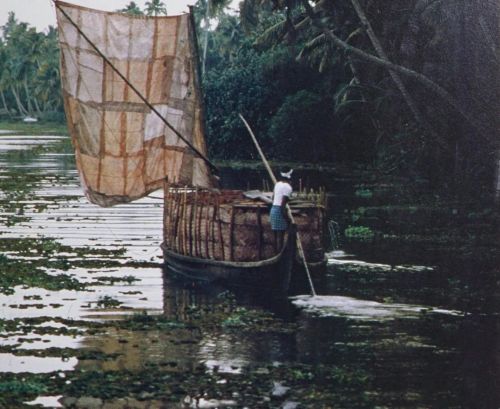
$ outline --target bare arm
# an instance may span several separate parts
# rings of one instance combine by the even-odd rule
[[[281,210],[284,218],[288,220],[287,205],[290,199],[288,196],[283,196],[283,197],[281,205]]]

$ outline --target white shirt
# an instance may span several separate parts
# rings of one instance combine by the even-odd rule
[[[282,205],[283,197],[285,196],[290,197],[292,192],[292,188],[290,184],[289,184],[285,182],[278,181],[280,182],[277,182],[274,188],[273,197],[273,205],[277,206],[281,206]]]

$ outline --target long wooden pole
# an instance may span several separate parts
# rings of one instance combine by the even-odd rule
[[[276,184],[277,180],[257,140],[251,128],[243,116],[239,114],[240,119],[242,120],[245,125],[266,168],[270,177],[274,184]],[[296,237],[297,247],[306,272],[310,287],[312,295],[316,297],[316,292],[313,284],[301,241],[299,232],[297,231]],[[288,216],[292,223],[295,224],[295,221],[292,214],[290,206],[287,203],[286,207]]]

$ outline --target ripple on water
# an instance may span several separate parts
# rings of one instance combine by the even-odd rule
[[[0,353],[0,373],[21,373],[25,372],[34,373],[47,373],[59,371],[69,371],[74,369],[78,363],[78,359],[73,357],[69,358],[47,357],[23,356],[18,356],[8,353]]]
[[[64,395],[59,395],[57,396],[41,396],[34,400],[29,402],[26,402],[26,405],[30,405],[39,407],[54,408],[61,408],[63,407],[61,403],[59,401],[63,396]]]
[[[459,316],[464,314],[458,311],[440,309],[427,306],[393,303],[382,303],[374,301],[364,300],[343,296],[298,296],[291,298],[294,305],[308,312],[318,315],[328,317],[342,317],[355,320],[368,321],[383,321],[401,318],[413,319],[417,318],[423,313],[435,313]]]
[[[93,268],[73,267],[68,270],[49,269],[45,272],[52,275],[65,274],[90,285],[87,291],[62,290],[53,292],[42,288],[17,286],[11,295],[0,294],[0,319],[46,318],[81,319],[102,321],[108,317],[114,319],[140,311],[158,313],[163,310],[162,277],[162,268],[141,267],[137,268],[127,266],[95,268],[95,262],[110,260],[122,263],[161,262],[162,218],[162,199],[144,198],[129,204],[106,208],[101,208],[88,202],[82,192],[71,154],[46,152],[38,152],[27,159],[23,156],[5,155],[9,152],[23,151],[41,146],[48,147],[68,137],[50,136],[3,136],[0,140],[0,177],[18,177],[20,183],[36,175],[22,186],[30,186],[13,200],[14,210],[0,210],[0,234],[3,239],[51,239],[60,244],[77,248],[104,250],[125,250],[117,256],[96,252],[91,257],[94,262]],[[77,363],[76,357],[67,361],[59,358],[6,354],[0,354],[0,371],[13,373],[26,372],[38,373],[73,369]],[[82,338],[56,335],[37,335],[35,330],[27,334],[9,334],[1,340],[0,345],[7,346],[20,343],[19,349],[46,349],[50,347],[69,348],[82,348]],[[81,262],[86,259],[75,252],[56,253],[50,257],[64,257],[71,262]],[[106,308],[98,302],[106,296],[120,303],[118,308]],[[39,262],[43,257],[27,257],[11,252],[8,257]],[[3,222],[17,214],[21,207],[23,219],[12,225]],[[130,284],[119,279],[124,277],[134,277]],[[2,199],[10,197],[3,192]],[[154,195],[160,198],[161,192]]]

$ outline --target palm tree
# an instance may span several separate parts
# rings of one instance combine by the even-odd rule
[[[62,111],[62,102],[60,85],[59,66],[59,50],[56,30],[53,26],[49,26],[49,30],[44,39],[40,47],[43,58],[38,67],[35,79],[32,85],[35,97],[42,103],[42,111]]]
[[[210,20],[218,17],[223,11],[231,2],[231,0],[198,0],[196,4],[199,13],[203,16],[200,23],[203,27],[204,33],[203,45],[202,58],[202,76],[205,72],[206,58],[207,54],[209,33],[211,24]]]
[[[12,115],[8,105],[6,95],[5,97],[5,92],[8,88],[4,79],[3,75],[6,69],[7,55],[4,43],[0,37],[0,99],[2,103],[2,107],[1,111],[6,114],[10,116]]]
[[[160,0],[152,0],[146,2],[145,5],[146,6],[145,13],[149,16],[167,15],[167,9],[165,3]]]
[[[141,15],[145,14],[143,12],[137,4],[133,1],[132,1],[122,9],[120,9],[117,11],[133,15]]]

